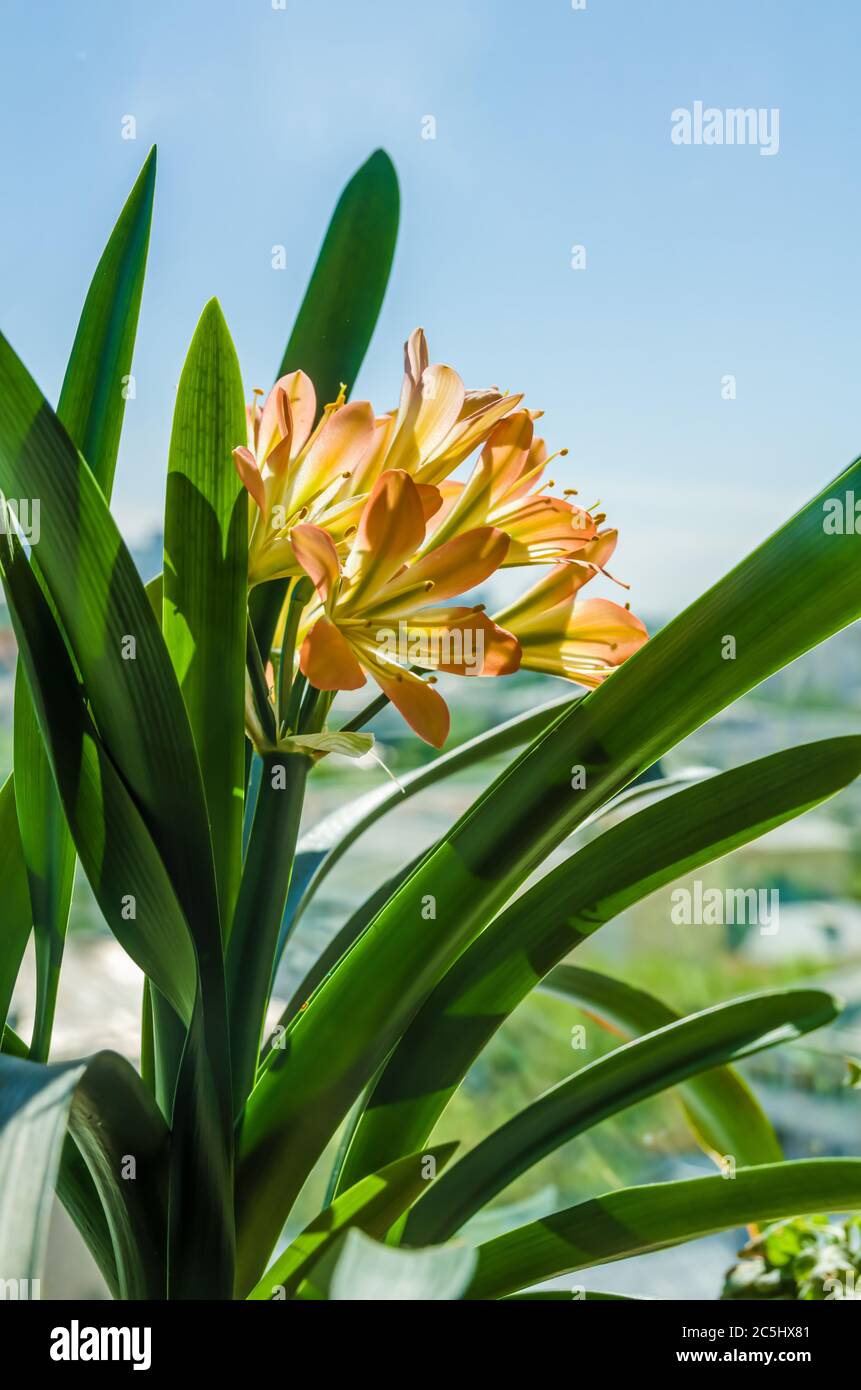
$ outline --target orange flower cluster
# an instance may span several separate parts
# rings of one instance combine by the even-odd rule
[[[316,591],[303,612],[299,629],[299,668],[310,684],[322,691],[355,690],[371,676],[421,738],[439,748],[449,734],[449,711],[427,672],[498,676],[524,668],[548,672],[593,688],[647,640],[645,626],[627,608],[604,599],[578,600],[579,589],[606,566],[618,534],[570,499],[546,492],[547,447],[533,430],[537,414],[521,407],[521,398],[490,390],[469,390],[449,366],[430,364],[425,335],[417,329],[406,344],[404,379],[398,409],[378,418],[367,401],[326,405],[318,424],[314,386],[302,371],[288,374],[248,410],[248,443],[233,452],[238,472],[252,500],[249,509],[249,583],[309,576]],[[490,618],[480,604],[451,604],[505,566],[548,566],[542,578],[518,600]],[[479,448],[478,458],[466,482],[452,480],[453,472]]]

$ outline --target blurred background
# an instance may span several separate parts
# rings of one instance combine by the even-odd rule
[[[859,448],[857,71],[861,10],[849,0],[700,0],[626,1],[438,0],[432,7],[336,0],[135,0],[40,6],[3,0],[0,52],[0,169],[7,213],[0,223],[0,326],[49,397],[55,401],[86,288],[111,226],[151,143],[160,145],[154,229],[114,506],[145,579],[161,570],[160,520],[174,389],[197,318],[208,297],[218,294],[239,351],[247,390],[269,385],[341,185],[377,145],[388,149],[401,176],[402,225],[389,294],[354,395],[389,410],[400,392],[401,344],[416,323],[426,327],[433,359],[451,363],[470,385],[525,391],[551,447],[569,447],[556,481],[601,502],[622,536],[613,566],[652,631],[671,618],[840,471]],[[779,889],[779,933],[672,924],[668,888],[607,926],[577,952],[577,964],[611,972],[685,1011],[764,986],[818,980],[848,1000],[838,1026],[750,1061],[745,1070],[790,1155],[858,1152],[860,1095],[847,1086],[847,1057],[861,1057],[861,796],[856,789],[697,875],[706,884]],[[861,635],[856,627],[775,677],[674,751],[662,770],[722,769],[791,744],[861,730]],[[556,1154],[504,1193],[477,1235],[619,1185],[708,1172],[671,1097],[637,1106]],[[558,999],[535,994],[496,1036],[439,1131],[470,1141],[617,1039]],[[448,825],[498,769],[488,766],[424,792],[362,838],[333,874],[291,946],[276,990],[287,999],[310,960],[358,902]],[[138,972],[113,944],[79,875],[56,1026],[56,1055],[81,1055],[100,1042],[135,1057],[140,995]],[[658,1296],[715,1297],[742,1232],[588,1274],[586,1285]],[[672,144],[670,113],[694,105],[779,111],[779,149]],[[525,676],[457,684],[452,742],[564,692],[552,679]],[[307,824],[386,778],[379,766],[328,761],[314,777]],[[0,772],[11,764],[11,701],[15,654],[5,610],[0,613]],[[381,757],[395,777],[427,754],[394,717],[378,722]],[[59,1287],[73,1264],[83,1294],[99,1290],[60,1227],[52,1268]],[[29,961],[16,996],[18,1030],[30,1027],[32,965]],[[571,1053],[571,1026],[587,1025],[588,1052]]]

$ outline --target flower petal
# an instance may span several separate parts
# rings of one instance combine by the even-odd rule
[[[240,480],[257,505],[262,515],[266,517],[266,497],[264,481],[258,468],[254,457],[248,448],[241,446],[234,449],[232,455]]]
[[[645,643],[648,635],[644,624],[630,611],[608,600],[594,599],[568,605],[559,604],[544,615],[544,622],[534,621],[527,627],[508,616],[509,626],[522,643],[522,668],[564,677],[591,688],[595,687]]]
[[[463,676],[496,676],[512,674],[520,668],[522,650],[516,637],[492,621],[482,609],[472,606],[421,610],[403,621],[405,659],[413,664]]]
[[[297,468],[291,492],[291,506],[299,507],[326,487],[341,474],[350,474],[360,463],[372,440],[374,425],[373,407],[367,402],[351,402],[332,411],[323,423]]]
[[[477,392],[468,394],[463,409],[444,440],[433,451],[426,449],[421,468],[416,472],[417,481],[437,483],[444,479],[486,439],[498,422],[515,409],[522,399],[522,395],[504,396],[498,393]],[[470,396],[477,398],[481,401],[469,400]]]
[[[576,592],[594,576],[594,570],[584,565],[562,563],[547,572],[537,583],[494,616],[494,621],[516,632],[519,637],[536,632],[562,633],[565,629]]]
[[[360,688],[366,684],[366,678],[352,648],[334,624],[326,616],[321,616],[306,636],[300,651],[300,669],[312,686],[320,690],[352,690]]]
[[[295,371],[281,377],[272,388],[263,405],[257,436],[257,456],[261,464],[279,441],[285,437],[284,420],[285,410],[289,410],[289,415],[292,428],[292,453],[295,458],[304,446],[313,426],[316,415],[316,394],[310,378],[303,371]]]
[[[493,429],[482,451],[482,458],[486,459],[492,473],[494,498],[504,497],[517,480],[528,468],[530,452],[533,443],[534,427],[529,411],[521,410],[505,417]]]
[[[450,728],[450,713],[444,700],[435,688],[411,672],[386,663],[374,661],[366,663],[372,676],[409,725],[424,741],[437,748],[441,748],[447,739]]]
[[[425,587],[437,602],[463,594],[486,580],[503,562],[509,547],[509,537],[494,527],[481,527],[453,538],[422,556],[390,581],[374,606],[383,611],[402,611],[406,594],[415,594],[418,586]]]
[[[425,526],[424,510],[421,494],[410,476],[402,470],[387,470],[376,482],[362,512],[357,535],[344,571],[353,582],[343,604],[346,612],[355,611],[361,599],[363,607],[401,568],[407,559],[415,553],[424,538]]]
[[[291,529],[289,537],[296,559],[311,579],[321,599],[326,602],[335,591],[340,577],[340,564],[336,548],[328,532],[319,527],[308,524],[299,524]]]
[[[401,468],[414,473],[420,470],[424,459],[438,449],[456,421],[463,404],[465,390],[462,380],[454,370],[446,366],[437,364],[427,367],[422,374],[418,389],[411,396],[391,447],[387,461],[387,468]],[[421,482],[433,482],[437,479],[421,477]]]

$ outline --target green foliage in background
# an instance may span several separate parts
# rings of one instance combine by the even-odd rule
[[[749,1241],[741,1251],[739,1261],[727,1273],[721,1298],[729,1300],[823,1301],[861,1298],[861,1218],[855,1216],[839,1223],[821,1215],[775,1223]]]

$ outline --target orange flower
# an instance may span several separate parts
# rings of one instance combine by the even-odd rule
[[[325,408],[319,424],[312,430],[317,408],[313,384],[303,372],[294,372],[278,380],[261,407],[256,403],[248,407],[248,446],[236,448],[232,453],[239,475],[255,505],[249,512],[249,581],[252,585],[268,579],[300,572],[289,537],[290,529],[302,519],[325,525],[341,540],[354,522],[356,509],[349,499],[340,501],[343,486],[371,443],[374,427],[373,411],[367,401],[344,404],[343,397]]]
[[[506,397],[497,390],[467,391],[459,375],[447,365],[430,365],[424,332],[417,328],[405,346],[405,372],[399,409],[376,419],[369,402],[344,403],[344,395],[325,408],[319,425],[311,432],[317,409],[314,388],[306,374],[297,371],[278,380],[262,404],[248,406],[248,442],[232,451],[237,470],[255,506],[250,508],[249,577],[251,585],[276,577],[294,576],[301,571],[290,540],[291,529],[302,522],[325,527],[341,551],[354,531],[370,489],[385,470],[407,470],[420,487],[436,484],[454,470],[519,403],[521,396]]]
[[[404,346],[405,371],[399,408],[375,421],[374,441],[356,476],[356,489],[366,493],[384,470],[404,469],[418,482],[435,485],[447,477],[487,438],[498,422],[513,411],[522,399],[520,395],[506,396],[495,388],[484,390],[467,390],[460,376],[448,366],[429,363],[429,353],[423,329],[415,329]]]
[[[300,670],[314,687],[328,691],[360,688],[370,674],[414,730],[427,742],[441,748],[449,732],[449,710],[439,693],[409,666],[468,675],[502,675],[518,669],[521,655],[517,641],[476,606],[422,608],[431,594],[438,601],[448,600],[481,584],[504,561],[509,537],[494,527],[481,527],[459,535],[428,554],[413,559],[424,541],[430,488],[420,489],[404,469],[388,470],[378,478],[363,509],[358,530],[343,567],[331,536],[324,529],[304,523],[294,527],[290,537],[298,560],[315,585],[320,602],[307,616],[300,656]]]
[[[539,492],[542,476],[549,462],[544,440],[534,437],[533,417],[525,409],[508,416],[494,428],[467,483],[449,483],[442,485],[443,507],[435,520],[430,546],[435,546],[469,525],[490,524],[505,530],[512,540],[505,565],[546,564],[573,557],[589,559],[607,554],[606,533],[598,533],[598,521],[585,510],[564,499]]]
[[[577,592],[595,575],[594,567],[576,563],[558,564],[524,595],[495,615],[493,621],[511,631],[520,643],[523,668],[563,677],[591,688],[598,685],[646,642],[648,634],[643,622],[627,609],[611,601],[598,598],[576,602]]]

